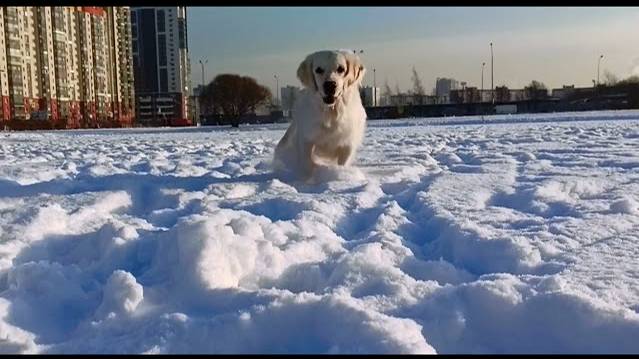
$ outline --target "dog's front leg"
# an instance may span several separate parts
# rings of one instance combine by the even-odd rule
[[[352,149],[351,151],[351,147],[347,146],[343,146],[345,147],[339,147],[337,151],[337,155],[338,163],[339,165],[343,165],[346,164],[351,155]]]

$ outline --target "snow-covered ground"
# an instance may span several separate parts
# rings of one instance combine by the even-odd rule
[[[273,148],[285,129],[283,125],[247,126],[237,130],[212,128],[76,131],[0,134],[0,352],[33,353],[605,353],[639,353],[639,111],[380,121],[372,121],[354,168],[321,170],[314,185],[276,179],[269,168]]]

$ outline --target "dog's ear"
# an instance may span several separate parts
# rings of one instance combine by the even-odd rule
[[[305,60],[301,62],[297,70],[297,76],[303,85],[308,88],[313,89],[313,88],[317,89],[313,76],[312,67],[312,59],[310,55],[305,58]]]
[[[366,72],[366,70],[357,54],[349,53],[345,53],[346,60],[347,64],[347,86],[355,85],[360,86],[364,76]]]

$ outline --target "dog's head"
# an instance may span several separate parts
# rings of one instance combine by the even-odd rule
[[[362,64],[360,58],[354,53],[346,51],[320,51],[308,55],[304,61],[300,64],[297,71],[297,75],[304,86],[314,91],[322,98],[323,102],[329,106],[335,104],[336,100],[346,92],[349,87],[354,86],[357,88],[361,83],[366,70]]]

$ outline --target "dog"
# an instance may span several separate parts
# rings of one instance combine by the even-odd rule
[[[362,104],[359,89],[366,71],[358,55],[351,51],[337,50],[333,51],[318,51],[307,56],[300,64],[297,70],[297,76],[304,86],[293,107],[293,119],[284,135],[276,146],[273,162],[276,170],[292,171],[305,180],[310,179],[318,165],[334,165],[345,166],[350,164],[362,142],[366,126],[366,113]]]

